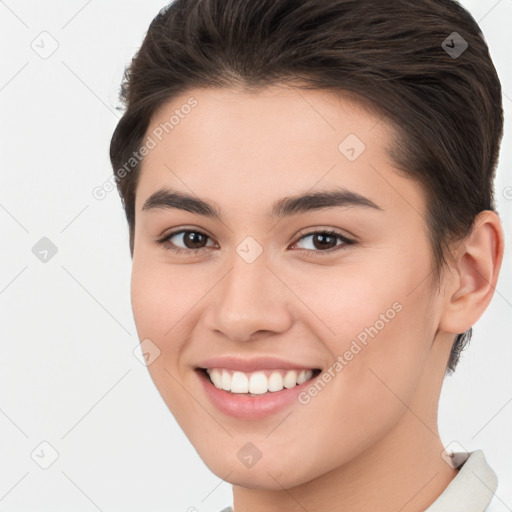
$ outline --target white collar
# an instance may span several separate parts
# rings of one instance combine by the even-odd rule
[[[439,497],[425,512],[484,512],[487,508],[493,497],[498,483],[496,475],[487,462],[482,450],[477,450],[472,452],[458,452],[453,454],[453,467],[459,468],[459,472]]]

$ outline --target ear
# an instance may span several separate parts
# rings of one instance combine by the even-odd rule
[[[501,223],[497,214],[492,211],[486,210],[479,213],[475,219],[472,231],[461,242],[450,266],[451,271],[449,275],[439,328],[444,331],[455,334],[463,333],[476,323],[487,307],[491,300],[494,293],[503,257],[504,247],[504,238]]]

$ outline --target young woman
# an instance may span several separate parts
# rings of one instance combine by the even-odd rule
[[[448,454],[440,439],[437,424],[437,406],[445,374],[453,371],[474,325],[491,301],[503,257],[503,233],[493,198],[493,181],[503,127],[500,83],[478,24],[458,3],[448,0],[177,0],[157,15],[126,74],[123,89],[126,110],[111,140],[111,160],[128,221],[133,268],[131,292],[134,316],[140,340],[160,355],[148,364],[150,374],[173,415],[210,470],[233,485],[235,512],[484,511],[498,483],[481,450]]]

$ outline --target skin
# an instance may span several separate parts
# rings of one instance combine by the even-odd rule
[[[444,448],[437,429],[438,401],[454,335],[468,329],[481,316],[492,297],[502,259],[503,236],[499,219],[493,212],[481,212],[471,235],[453,248],[450,266],[443,271],[441,285],[435,284],[424,214],[427,207],[421,186],[398,171],[385,151],[393,136],[392,126],[347,95],[323,91],[298,91],[283,85],[250,94],[238,89],[194,89],[164,105],[153,115],[148,135],[192,96],[199,102],[144,159],[136,193],[136,217],[131,296],[135,321],[140,340],[149,338],[160,348],[161,354],[148,368],[161,396],[205,463],[218,476],[233,484],[235,512],[351,511],[410,512],[427,509],[458,473],[440,457]],[[218,355],[271,355],[325,370],[350,347],[353,340],[398,301],[403,309],[306,405],[298,403],[259,421],[239,420],[223,414],[209,401],[194,370],[200,360]],[[341,186],[364,196],[380,206],[380,210],[356,206],[319,209],[278,220],[267,215],[273,203],[284,197]],[[221,221],[177,209],[141,210],[146,198],[163,186],[196,196],[217,205],[225,215]],[[201,249],[193,249],[179,234],[166,244],[199,251],[177,255],[156,240],[184,228],[208,235]],[[311,234],[330,228],[358,243],[345,245],[335,237],[336,250],[327,255]],[[337,148],[349,134],[355,134],[367,147],[352,163]],[[263,253],[249,265],[235,250],[250,235],[262,246]],[[249,441],[263,454],[252,468],[241,463],[236,454]]]

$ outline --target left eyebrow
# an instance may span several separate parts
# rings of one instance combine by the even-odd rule
[[[336,188],[330,190],[307,193],[295,196],[285,197],[275,202],[268,216],[280,218],[325,208],[356,206],[384,211],[378,205],[366,197],[344,188]],[[221,220],[223,216],[221,211],[213,204],[193,196],[178,191],[174,191],[166,188],[162,188],[150,196],[144,203],[142,210],[162,209],[179,209],[211,218]]]
[[[329,190],[307,193],[301,195],[283,198],[274,203],[270,215],[273,217],[281,218],[314,210],[337,207],[346,207],[355,206],[374,209],[384,211],[378,205],[366,197],[362,195],[344,188],[337,188]]]

